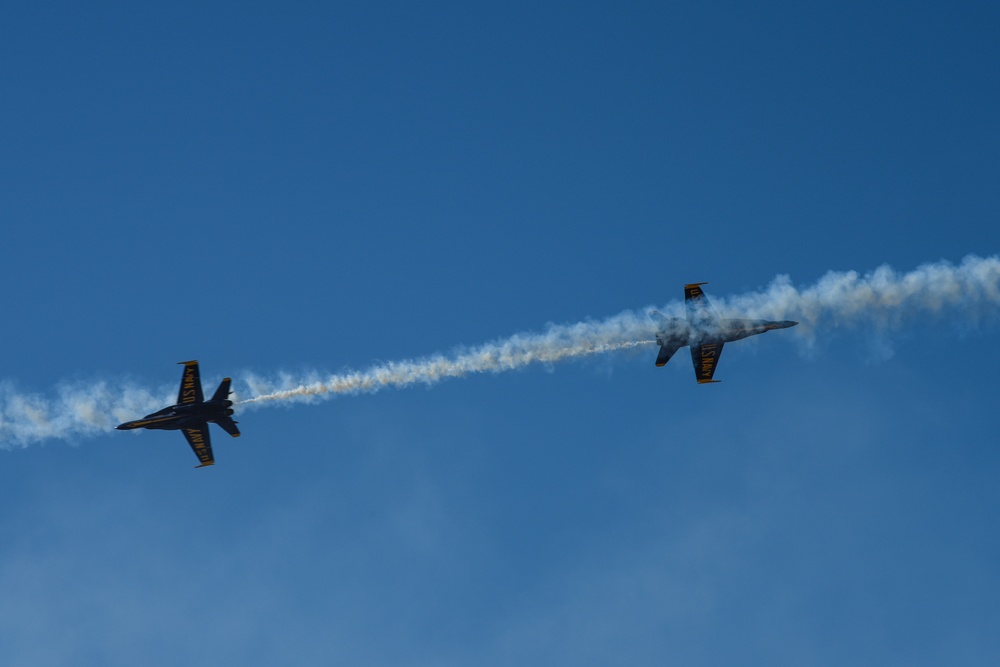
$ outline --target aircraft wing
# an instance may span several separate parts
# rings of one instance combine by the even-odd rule
[[[207,423],[202,423],[200,426],[192,428],[184,428],[182,431],[189,444],[201,463],[198,467],[202,467],[214,465],[214,458],[211,446],[209,430]]]
[[[185,366],[180,386],[177,402],[177,405],[203,402],[204,400],[200,379],[199,366],[197,361],[180,362]]]
[[[697,329],[704,329],[708,325],[714,324],[717,318],[706,297],[700,286],[707,283],[686,284],[684,289],[685,297],[685,304],[688,320]]]
[[[706,383],[715,382],[713,378],[724,344],[720,342],[718,343],[706,343],[699,345],[693,345],[691,348],[691,354],[697,381],[700,383]]]

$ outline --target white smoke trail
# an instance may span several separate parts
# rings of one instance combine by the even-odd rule
[[[803,325],[795,329],[797,336],[814,337],[820,329],[847,326],[870,326],[883,331],[897,330],[913,319],[931,316],[947,316],[960,319],[964,325],[978,326],[984,319],[995,319],[1000,305],[1000,256],[982,258],[970,255],[957,266],[944,261],[924,265],[901,275],[886,264],[863,276],[854,271],[828,272],[813,287],[795,288],[788,276],[778,275],[764,291],[728,298],[722,306],[735,316],[799,320]]]
[[[974,325],[984,317],[995,317],[1000,306],[1000,258],[968,256],[957,266],[944,261],[925,265],[902,275],[885,265],[863,276],[855,272],[829,272],[814,285],[800,289],[793,286],[788,276],[777,276],[766,290],[713,301],[721,316],[797,320],[802,325],[788,331],[809,342],[824,328],[868,324],[882,331],[896,329],[913,317],[952,311]],[[370,393],[417,384],[433,385],[443,380],[476,373],[509,371],[535,363],[551,363],[565,359],[629,348],[653,342],[654,327],[643,311],[628,311],[603,321],[551,327],[542,334],[521,334],[469,350],[458,350],[449,355],[381,364],[364,371],[342,373],[322,378],[294,378],[286,375],[273,382],[253,376],[246,379],[252,397],[239,402],[243,405],[312,400],[346,394]],[[662,310],[678,317],[682,305],[676,301]]]
[[[765,290],[712,301],[722,316],[796,320],[802,323],[779,336],[810,342],[831,328],[863,325],[879,331],[894,331],[916,319],[935,315],[973,328],[1000,315],[1000,258],[968,256],[957,266],[947,262],[930,263],[902,275],[885,265],[864,276],[855,272],[829,272],[811,287],[795,287],[787,276],[777,276]],[[535,364],[550,364],[569,359],[622,350],[653,343],[654,327],[644,311],[628,311],[602,321],[590,321],[569,325],[550,325],[543,333],[523,333],[473,348],[455,350],[450,354],[379,364],[368,369],[323,376],[263,378],[251,374],[238,379],[236,387],[246,398],[237,402],[242,407],[309,401],[410,386],[416,384],[433,385],[443,380],[478,373],[499,373]],[[136,418],[172,402],[173,388],[153,392],[137,387],[116,387],[106,382],[60,386],[54,398],[22,393],[9,384],[0,384],[0,447],[23,446],[50,438],[73,438],[107,432],[120,422]],[[660,310],[672,315],[682,315],[683,304],[676,300]]]
[[[57,387],[54,398],[21,391],[9,382],[0,384],[0,448],[23,447],[35,442],[53,438],[69,439],[106,433],[120,423],[146,414],[171,403],[176,396],[176,388],[154,391],[134,386],[113,387],[104,380],[88,383],[63,384]]]
[[[385,363],[362,372],[349,372],[331,376],[323,380],[313,379],[303,382],[284,377],[277,389],[273,383],[252,376],[246,379],[254,397],[237,402],[238,406],[277,401],[307,401],[338,394],[374,393],[387,388],[400,388],[415,384],[433,385],[445,379],[461,377],[472,373],[497,372],[512,370],[534,363],[553,363],[567,359],[626,349],[656,342],[652,340],[639,340],[596,342],[582,338],[566,340],[564,345],[554,344],[553,339],[563,338],[566,329],[553,327],[547,336],[529,336],[519,335],[505,341],[448,356],[439,355],[424,359]]]

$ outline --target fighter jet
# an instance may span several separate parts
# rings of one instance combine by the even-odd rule
[[[687,318],[667,317],[653,310],[649,315],[661,326],[656,334],[656,341],[660,346],[655,366],[664,366],[678,349],[684,346],[690,346],[696,378],[699,383],[719,382],[713,378],[724,344],[775,329],[782,329],[797,325],[795,321],[771,321],[760,319],[721,319],[716,316],[700,286],[708,283],[685,284],[685,302]]]
[[[197,361],[179,362],[185,366],[178,395],[177,404],[145,416],[141,419],[124,423],[115,428],[119,430],[129,430],[139,428],[169,430],[181,430],[200,462],[197,468],[214,465],[208,423],[215,423],[233,437],[240,437],[240,432],[231,416],[234,412],[229,397],[231,378],[224,378],[210,400],[204,400]]]

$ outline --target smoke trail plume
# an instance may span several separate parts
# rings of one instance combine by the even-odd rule
[[[583,324],[571,328],[553,327],[545,334],[536,336],[520,334],[506,340],[446,356],[438,355],[424,359],[390,362],[359,372],[348,372],[330,376],[325,379],[312,379],[302,382],[285,376],[276,389],[275,384],[252,376],[245,380],[254,396],[236,403],[242,405],[281,401],[306,401],[338,394],[372,393],[388,388],[399,388],[417,384],[433,385],[447,378],[456,378],[475,373],[510,371],[535,363],[553,363],[567,359],[631,348],[655,342],[654,340],[599,340],[609,335],[605,328],[611,321],[593,324],[589,331]]]
[[[53,438],[69,439],[106,433],[120,423],[146,414],[175,401],[177,388],[162,388],[156,391],[129,385],[114,386],[103,380],[87,383],[60,384],[56,389],[54,398],[21,391],[9,382],[0,383],[0,448],[23,447],[35,442]]]
[[[930,263],[904,274],[885,266],[863,275],[853,271],[828,273],[812,286],[795,287],[787,276],[777,276],[766,289],[724,299],[711,297],[720,316],[797,320],[802,324],[780,338],[794,337],[808,344],[824,332],[840,327],[863,326],[879,331],[895,331],[917,318],[936,317],[974,327],[1000,314],[1000,257],[967,257],[957,266],[947,262]],[[317,400],[421,384],[428,385],[476,373],[499,373],[536,364],[552,364],[569,359],[633,348],[654,342],[655,326],[644,311],[627,311],[605,320],[550,326],[541,333],[521,333],[494,342],[419,359],[381,363],[364,370],[305,377],[281,376],[273,380],[249,374],[237,380],[238,406],[246,407]],[[60,387],[55,398],[21,394],[9,385],[0,385],[0,447],[21,446],[49,438],[70,438],[110,431],[116,423],[132,419],[171,403],[172,390],[149,391],[134,387],[119,387],[103,382]],[[670,315],[683,316],[683,304],[677,300],[660,309]]]
[[[799,336],[813,337],[822,329],[856,326],[869,326],[882,331],[898,330],[915,318],[946,316],[971,326],[978,326],[983,320],[996,318],[1000,304],[1000,256],[982,258],[970,255],[957,266],[945,261],[923,265],[912,271],[900,274],[886,264],[865,275],[852,271],[827,273],[815,285],[803,288],[793,286],[788,276],[778,275],[765,290],[729,298],[723,304],[730,313],[743,313],[743,317],[758,317],[781,320],[787,315],[805,325],[796,328]]]
[[[1000,304],[1000,258],[967,256],[959,266],[944,262],[925,265],[902,275],[885,265],[863,276],[853,271],[828,273],[811,287],[795,288],[788,276],[777,276],[766,290],[712,301],[722,317],[746,317],[778,320],[795,319],[803,325],[791,331],[799,337],[811,341],[820,330],[850,325],[869,325],[884,331],[902,327],[911,317],[948,313],[961,316],[971,325],[996,314]],[[298,379],[286,376],[275,382],[253,377],[246,378],[252,397],[239,402],[244,405],[291,401],[307,401],[342,394],[374,393],[383,389],[420,384],[428,385],[473,373],[502,372],[537,363],[551,363],[570,358],[623,349],[653,342],[654,328],[644,312],[628,311],[603,321],[550,327],[543,333],[518,335],[475,348],[421,359],[385,363],[363,371],[342,373],[323,378]],[[662,310],[676,316],[682,315],[682,304],[676,301]]]

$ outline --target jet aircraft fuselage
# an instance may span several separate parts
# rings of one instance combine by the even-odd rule
[[[777,329],[789,328],[799,323],[792,321],[773,321],[762,319],[718,318],[712,310],[700,286],[705,282],[685,285],[685,302],[687,318],[665,317],[654,311],[651,315],[656,318],[659,325],[656,335],[656,342],[661,347],[656,361],[656,366],[664,366],[679,348],[690,346],[696,377],[699,383],[714,382],[713,377],[724,344]]]
[[[231,379],[225,377],[210,400],[204,400],[200,380],[198,361],[181,362],[185,366],[176,404],[150,414],[140,419],[123,423],[115,428],[119,430],[130,430],[140,428],[156,430],[181,430],[200,462],[199,467],[214,465],[214,460],[208,427],[208,423],[215,423],[232,436],[237,438],[240,434],[235,422],[230,416],[234,414],[233,403],[229,399]]]
[[[177,430],[197,426],[208,422],[215,423],[234,414],[231,401],[227,399],[220,401],[206,401],[200,404],[174,405],[150,414],[138,420],[126,422],[115,428],[119,430],[129,430],[139,428],[159,430]]]
[[[772,321],[760,319],[741,319],[735,318],[723,319],[696,327],[683,318],[664,318],[661,323],[665,325],[656,335],[657,343],[661,345],[670,344],[671,341],[682,340],[684,345],[695,345],[707,343],[724,343],[731,342],[777,329],[789,328],[799,323],[792,321]]]

